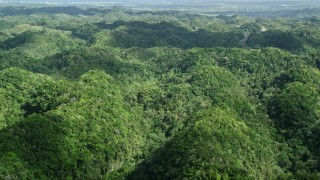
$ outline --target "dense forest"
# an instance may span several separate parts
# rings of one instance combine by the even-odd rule
[[[318,16],[295,18],[270,18],[220,15],[212,17],[173,11],[136,11],[123,8],[35,7],[0,7],[0,179],[192,179],[316,179],[320,179],[320,20]]]

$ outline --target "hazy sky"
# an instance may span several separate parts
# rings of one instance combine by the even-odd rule
[[[159,2],[164,0],[2,0],[2,2],[41,2],[121,2],[125,1],[138,2]],[[298,0],[166,0],[164,1],[171,2],[197,2],[201,1],[212,2],[241,2],[245,1],[250,2],[250,1],[261,2],[273,1],[275,2],[296,1],[300,1]],[[319,1],[317,0],[306,0],[309,1]]]
[[[295,3],[293,2],[302,3],[313,2],[319,4],[320,0],[0,0],[0,2],[4,2],[8,3],[13,2],[11,3],[18,2],[47,2],[54,3],[52,2],[63,3],[77,2],[82,3],[88,3],[93,2],[91,3],[104,2],[116,2],[114,3],[121,2],[141,3],[154,3],[169,2],[186,3],[190,2],[195,3],[197,2],[202,3],[209,2],[213,3],[218,2],[216,3],[221,3],[226,2],[224,3],[237,2],[261,2],[261,3],[265,2],[269,2],[282,3],[288,2]]]

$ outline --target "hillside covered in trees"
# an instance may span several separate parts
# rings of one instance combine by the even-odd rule
[[[174,11],[135,11],[122,8],[36,7],[13,6],[0,8],[0,179],[190,179],[320,179],[320,18],[316,16],[299,18],[259,18],[220,15],[214,17],[195,15]]]

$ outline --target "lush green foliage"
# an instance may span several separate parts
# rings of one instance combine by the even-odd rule
[[[0,9],[0,30],[0,179],[320,179],[320,173],[320,52],[320,28],[318,18],[302,19],[269,19],[222,15],[211,17],[173,12],[138,12],[120,8],[106,9],[83,9],[72,7],[49,7],[33,8],[8,7]]]

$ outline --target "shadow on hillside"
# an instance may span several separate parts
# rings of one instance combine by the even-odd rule
[[[125,54],[121,55],[104,49],[99,49],[93,48],[91,49],[80,49],[68,52],[59,53],[53,56],[47,58],[42,61],[41,67],[46,67],[46,71],[40,72],[46,74],[57,73],[71,79],[77,79],[83,74],[90,70],[95,69],[99,69],[104,71],[114,77],[119,77],[123,76],[130,77],[138,75],[143,76],[146,71],[146,67],[135,63],[127,62],[126,59]]]
[[[177,47],[179,48],[186,49],[196,47],[208,48],[217,47],[240,47],[240,40],[243,39],[243,34],[239,32],[210,32],[203,30],[191,31],[184,27],[179,26],[172,23],[167,22],[163,22],[152,24],[140,21],[129,22],[123,21],[117,21],[111,24],[99,23],[96,24],[99,28],[112,30],[111,33],[111,37],[109,41],[106,45],[125,48],[135,47],[150,48],[150,47],[165,46]],[[122,29],[116,29],[120,27]]]
[[[7,50],[9,50],[20,46],[27,42],[30,39],[36,34],[41,34],[37,32],[26,31],[16,36],[9,38],[1,43],[0,44],[0,49]]]
[[[41,179],[45,177],[55,177],[63,179],[69,177],[73,177],[72,166],[73,166],[71,160],[72,155],[68,152],[69,146],[66,139],[67,134],[66,129],[61,128],[60,123],[63,122],[61,117],[52,114],[47,116],[35,115],[31,116],[13,125],[0,130],[0,146],[1,156],[0,154],[1,163],[5,163],[6,171],[1,173],[0,178],[6,177],[10,177],[13,179],[29,179],[27,178]]]
[[[249,37],[248,36],[247,44],[249,47],[256,48],[274,47],[290,51],[303,51],[304,49],[304,45],[307,41],[308,40],[304,37],[299,36],[292,32],[287,32],[276,30],[271,30],[267,31],[258,33],[251,33]]]
[[[145,159],[139,164],[138,164],[134,170],[127,175],[126,180],[132,180],[163,179],[182,179],[181,169],[184,165],[183,162],[187,161],[188,157],[184,159],[178,159],[184,155],[187,150],[184,148],[188,148],[187,145],[194,146],[192,141],[186,142],[186,147],[175,147],[180,143],[175,144],[178,138],[174,138],[168,141],[161,147],[155,150],[150,156]]]
[[[223,157],[221,153],[213,151],[209,148],[209,144],[205,145],[198,141],[202,141],[200,140],[195,141],[194,136],[198,136],[193,132],[189,132],[185,131],[179,134],[166,142],[163,146],[156,150],[148,157],[139,164],[137,166],[132,172],[127,175],[126,180],[134,180],[161,179],[215,179],[220,173],[230,171],[230,168],[225,161],[219,160],[217,159],[222,159]],[[241,169],[237,169],[239,174],[243,173]],[[205,138],[200,136],[199,139]],[[211,165],[204,165],[209,163]],[[210,144],[210,141],[206,142]],[[200,164],[199,160],[202,161]],[[206,166],[205,169],[202,167]]]

